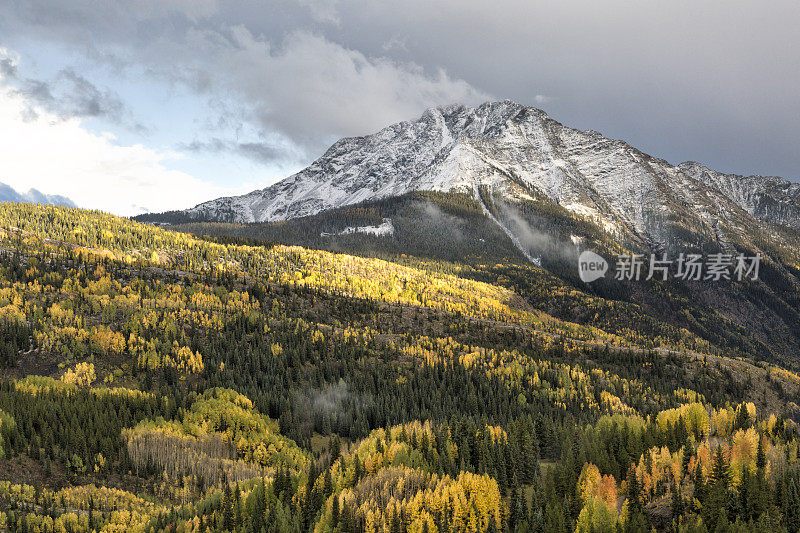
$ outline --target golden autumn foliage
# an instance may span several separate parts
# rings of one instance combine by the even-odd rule
[[[691,403],[682,405],[676,408],[660,412],[657,417],[657,422],[662,430],[666,430],[670,424],[674,426],[682,421],[688,432],[698,435],[708,435],[711,427],[709,414],[707,409],[703,404],[697,403]]]
[[[597,467],[590,463],[583,465],[578,481],[577,488],[583,506],[578,517],[576,531],[582,532],[605,531],[611,531],[615,529],[617,524],[624,524],[626,519],[626,509],[624,505],[618,510],[618,490],[616,481],[612,475],[602,475]]]
[[[278,466],[286,466],[296,470],[305,469],[308,460],[304,452],[292,441],[280,435],[276,422],[257,412],[248,398],[232,390],[216,388],[205,391],[192,405],[180,421],[149,420],[123,432],[129,454],[137,467],[151,461],[161,466],[171,479],[180,479],[183,475],[202,476],[210,483],[218,484],[224,480],[243,480],[268,475]]]
[[[636,474],[641,492],[641,501],[651,501],[655,498],[668,493],[670,487],[680,484],[683,475],[681,463],[682,457],[681,451],[671,452],[666,446],[650,448],[643,455],[636,466]]]
[[[452,531],[485,532],[492,521],[497,529],[501,529],[501,498],[497,482],[489,476],[463,472],[454,477],[442,476],[425,469],[420,453],[421,448],[433,453],[437,448],[436,435],[430,423],[417,421],[391,428],[388,432],[382,429],[376,430],[348,454],[335,462],[331,469],[334,492],[326,502],[325,514],[315,527],[316,532],[332,531],[333,506],[347,509],[357,519],[362,519],[370,530],[390,531],[395,520],[403,515],[410,531],[438,531],[436,524],[448,523]],[[486,427],[490,439],[506,438],[500,428]],[[363,467],[364,473],[359,477],[358,470]],[[321,476],[316,483],[321,484],[325,476]],[[451,447],[448,453],[456,453]]]
[[[520,285],[487,283],[466,267],[364,258],[291,246],[222,244],[99,213],[61,208],[0,205],[0,244],[20,255],[4,263],[8,275],[0,278],[0,317],[7,328],[21,327],[26,348],[8,342],[8,361],[50,362],[53,377],[29,376],[6,383],[0,430],[18,461],[54,468],[74,486],[57,491],[0,483],[0,501],[26,509],[16,530],[77,532],[97,529],[87,516],[89,501],[103,519],[103,531],[261,531],[252,520],[258,502],[262,518],[294,526],[285,530],[393,532],[399,520],[408,532],[513,530],[512,523],[585,531],[625,530],[630,516],[662,513],[686,500],[694,521],[711,498],[701,492],[722,457],[730,496],[747,500],[749,487],[772,487],[790,501],[788,482],[800,465],[797,427],[790,417],[757,411],[754,403],[741,403],[741,393],[708,385],[719,373],[680,377],[683,355],[652,351],[654,347],[708,349],[710,344],[681,329],[668,339],[625,328],[607,331],[558,319],[535,309]],[[86,483],[112,474],[114,482],[137,484],[142,496]],[[80,405],[41,432],[38,419],[78,398]],[[795,374],[763,364],[761,370],[779,385],[800,382]],[[588,303],[593,324],[620,302]],[[691,359],[699,374],[733,358]],[[576,288],[560,288],[552,298],[579,298]],[[24,416],[35,399],[41,416]],[[787,412],[795,408],[793,391],[787,391]],[[125,384],[116,388],[92,387],[97,382]],[[435,396],[444,383],[453,397]],[[735,368],[756,368],[738,359]],[[756,471],[762,485],[751,483]]]
[[[38,489],[30,485],[13,483],[8,481],[0,481],[0,497],[17,505],[24,506],[34,505],[37,500],[53,502],[55,509],[61,511],[55,518],[45,515],[28,514],[25,518],[26,524],[30,531],[39,531],[43,533],[64,533],[91,530],[88,513],[92,505],[97,513],[106,513],[109,521],[102,530],[107,533],[142,530],[143,526],[156,513],[163,511],[164,507],[123,490],[106,487],[98,487],[92,484],[69,487],[55,491],[45,488],[37,495]]]
[[[84,363],[79,363],[72,369],[67,370],[61,377],[61,381],[65,383],[83,387],[88,387],[95,381],[96,377],[94,365],[92,363],[82,362]]]
[[[654,346],[653,339],[644,339],[636,332],[625,330],[623,335],[614,335],[597,328],[563,321],[531,308],[509,289],[451,274],[411,267],[392,262],[307,249],[296,246],[274,246],[270,248],[219,244],[105,214],[51,206],[0,206],[0,225],[31,236],[30,247],[90,260],[93,255],[98,258],[110,258],[124,264],[134,264],[146,268],[171,268],[192,272],[224,271],[240,274],[269,283],[308,288],[319,288],[329,292],[405,305],[419,305],[450,313],[519,324],[582,341],[597,341],[620,345]],[[702,348],[703,340],[695,338],[689,343],[694,349]],[[662,339],[656,344],[681,349]]]

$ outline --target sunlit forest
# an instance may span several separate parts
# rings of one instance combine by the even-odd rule
[[[0,527],[13,532],[165,531],[430,533],[439,532],[800,532],[800,377],[790,357],[777,357],[718,316],[693,315],[688,295],[671,292],[687,322],[661,320],[609,292],[592,294],[575,290],[545,270],[522,264],[502,251],[465,262],[384,252],[362,256],[241,237],[197,236],[93,211],[9,202],[0,207]],[[381,220],[381,212],[358,215]]]

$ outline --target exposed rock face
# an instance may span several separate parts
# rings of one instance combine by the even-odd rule
[[[790,182],[780,177],[768,176],[746,176],[721,173],[710,169],[700,163],[694,162],[686,162],[677,166],[684,172],[701,182],[721,192],[731,199],[752,215],[758,218],[800,229],[800,184]]]

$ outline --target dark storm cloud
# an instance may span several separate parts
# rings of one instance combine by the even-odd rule
[[[273,144],[265,142],[241,142],[228,140],[215,137],[205,141],[194,140],[193,142],[179,145],[178,149],[183,151],[201,153],[229,153],[239,155],[261,163],[272,163],[279,162],[285,157],[286,153],[284,149]]]
[[[27,78],[19,80],[19,87],[17,91],[33,103],[40,105],[63,120],[75,117],[86,118],[103,118],[116,123],[121,123],[126,109],[124,104],[116,93],[109,89],[101,90],[86,79],[76,73],[71,69],[65,69],[60,71],[54,79],[46,81]]]
[[[309,157],[317,155],[337,136],[369,133],[395,121],[414,118],[427,106],[458,101],[473,104],[487,98],[509,98],[542,108],[567,125],[595,129],[675,163],[694,158],[720,170],[783,175],[796,179],[800,173],[800,154],[795,145],[800,136],[800,54],[795,35],[800,16],[800,4],[793,0],[759,1],[636,1],[487,2],[470,0],[378,2],[364,0],[242,1],[236,2],[179,0],[134,2],[98,1],[87,5],[46,0],[0,2],[6,16],[0,20],[1,34],[56,41],[120,69],[132,64],[160,78],[191,87],[194,91],[238,99],[247,110],[253,123],[306,148]]]
[[[249,142],[237,144],[238,151],[243,155],[252,159],[263,162],[270,162],[279,158],[282,154],[281,150],[271,145],[265,143]]]
[[[16,58],[4,56],[0,58],[0,79],[14,88],[12,92],[24,96],[32,107],[27,111],[31,116],[35,116],[34,106],[40,106],[63,120],[74,118],[103,118],[115,123],[122,123],[127,110],[125,105],[114,90],[108,89],[101,90],[84,77],[69,68],[60,70],[50,81],[19,76]],[[6,53],[1,48],[0,53]]]
[[[12,2],[2,30],[41,40],[59,42],[84,51],[97,61],[107,61],[113,69],[134,68],[171,83],[184,85],[201,94],[222,95],[242,101],[256,126],[278,133],[307,151],[307,158],[316,155],[339,136],[369,133],[393,122],[415,117],[426,107],[458,101],[476,104],[491,97],[488,92],[477,90],[465,81],[449,76],[444,68],[424,69],[416,62],[366,54],[325,37],[325,28],[337,26],[336,3],[316,0],[265,3],[231,2],[222,7],[207,1],[199,11],[193,2],[152,3],[152,9],[135,3],[99,1],[87,6],[77,3],[64,4],[47,0],[32,0],[23,4]]]
[[[17,69],[15,63],[9,58],[5,57],[0,59],[0,75],[4,78],[15,78],[17,74]]]

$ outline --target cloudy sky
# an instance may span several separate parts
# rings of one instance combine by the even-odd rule
[[[800,178],[800,47],[797,39],[800,5],[796,0],[712,1],[537,1],[409,0],[397,3],[374,0],[278,0],[274,1],[170,0],[114,1],[0,0],[0,181],[24,192],[32,186],[46,193],[67,195],[82,207],[98,208],[124,215],[188,207],[206,199],[259,189],[305,166],[340,136],[371,133],[393,122],[416,117],[428,106],[457,102],[470,104],[508,98],[541,108],[568,126],[597,130],[674,163],[695,159],[719,170]]]

